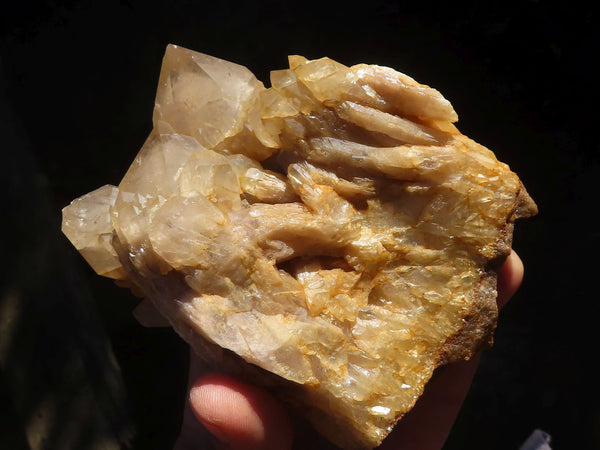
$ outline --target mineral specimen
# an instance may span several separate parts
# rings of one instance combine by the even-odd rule
[[[63,231],[94,269],[146,298],[136,311],[141,321],[152,325],[158,316],[167,320],[207,363],[273,389],[282,399],[303,413],[328,439],[345,449],[374,448],[413,406],[437,365],[466,358],[491,343],[497,317],[495,271],[510,250],[514,220],[536,214],[536,207],[517,176],[489,150],[462,135],[453,124],[458,116],[441,93],[389,68],[362,64],[348,67],[327,58],[312,60],[290,55],[289,69],[273,71],[268,89],[245,67],[169,44],[163,61],[153,118],[153,130],[118,187],[107,185],[72,202],[63,212]]]

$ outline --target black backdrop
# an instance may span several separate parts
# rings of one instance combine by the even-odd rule
[[[371,0],[363,4],[314,2],[148,2],[132,0],[96,2],[21,2],[1,12],[0,103],[3,201],[2,238],[3,267],[0,331],[2,430],[1,448],[90,448],[103,436],[129,436],[132,448],[169,448],[177,433],[183,404],[187,348],[169,329],[141,329],[129,314],[134,303],[129,293],[94,275],[60,233],[60,209],[76,197],[107,183],[117,184],[149,132],[155,90],[165,45],[174,43],[247,66],[267,84],[269,69],[285,68],[287,54],[300,54],[312,59],[326,55],[348,65],[363,62],[391,66],[441,91],[459,113],[459,130],[495,151],[520,177],[539,206],[540,215],[517,224],[514,246],[525,262],[526,274],[522,289],[503,311],[494,348],[486,352],[471,392],[447,444],[446,449],[515,449],[537,427],[553,435],[553,448],[600,448],[600,398],[593,364],[597,351],[598,307],[596,255],[599,240],[596,184],[600,176],[595,102],[599,101],[597,75],[598,16],[577,2],[451,2],[420,5]],[[33,426],[43,423],[39,442],[25,442]],[[98,404],[100,419],[85,409],[90,399]]]

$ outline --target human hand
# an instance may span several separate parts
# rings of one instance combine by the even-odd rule
[[[314,432],[307,435],[305,430],[294,440],[292,421],[281,403],[264,390],[220,373],[207,373],[199,360],[192,352],[190,371],[189,401],[186,405],[181,433],[174,450],[214,449],[219,450],[287,450],[298,447],[299,437],[305,442],[315,438],[320,443],[310,447],[322,449],[334,448]],[[440,369],[427,385],[425,391],[413,409],[401,420],[379,448],[385,450],[408,448],[417,448],[421,450],[436,450],[441,448],[446,440],[469,389],[479,361],[479,355],[467,361],[454,363]],[[522,281],[524,269],[519,256],[513,251],[500,269],[498,275],[498,305],[501,309],[518,289]]]

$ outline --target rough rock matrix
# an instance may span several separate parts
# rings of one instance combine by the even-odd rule
[[[271,72],[271,88],[267,88],[245,67],[169,44],[164,58],[154,110],[153,130],[118,187],[107,185],[75,200],[63,210],[63,231],[94,269],[145,298],[135,312],[139,320],[150,326],[163,317],[209,364],[267,386],[305,415],[326,437],[343,448],[374,448],[413,406],[437,365],[470,357],[476,351],[491,344],[497,316],[495,271],[509,252],[514,220],[536,214],[536,207],[517,176],[489,150],[461,134],[453,124],[458,118],[450,103],[438,92],[390,68],[364,64],[348,67],[327,58],[308,60],[297,55],[289,58],[290,68]]]

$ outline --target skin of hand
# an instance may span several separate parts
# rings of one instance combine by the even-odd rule
[[[272,396],[262,389],[220,373],[206,372],[199,359],[192,354],[189,377],[189,400],[186,405],[181,433],[173,450],[226,450],[286,450],[305,448],[335,449],[305,424],[298,425],[295,420],[292,427],[292,419],[282,405]],[[421,450],[436,450],[441,449],[453,425],[471,384],[479,362],[479,355],[467,361],[455,363],[438,369],[415,406],[397,425],[379,448],[383,450],[395,450],[407,448],[417,448]],[[524,271],[523,265],[518,255],[513,250],[500,269],[498,275],[498,305],[501,309],[515,293],[521,284]]]

